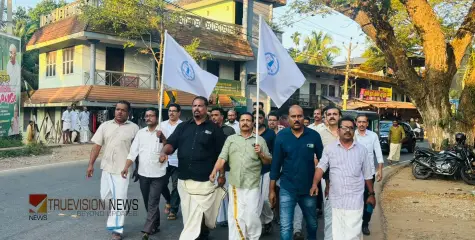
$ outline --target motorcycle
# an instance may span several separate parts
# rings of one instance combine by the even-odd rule
[[[426,148],[416,148],[414,159],[411,161],[413,165],[412,171],[415,178],[420,179],[428,179],[433,174],[458,177],[459,175],[468,185],[475,185],[475,154],[465,143],[466,138],[464,134],[460,133],[455,135],[457,144],[452,148],[442,151],[438,153]]]

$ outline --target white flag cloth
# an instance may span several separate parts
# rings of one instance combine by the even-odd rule
[[[290,56],[287,51],[282,45],[269,26],[262,20],[260,20],[259,41],[258,58],[259,64],[258,62],[260,77],[260,89],[270,97],[279,109],[292,94],[304,84],[305,78],[297,66],[295,62]]]
[[[170,87],[204,97],[209,98],[218,81],[218,77],[200,68],[193,58],[187,53],[185,49],[178,44],[168,33],[165,33],[165,47],[164,54],[163,75],[164,83]]]

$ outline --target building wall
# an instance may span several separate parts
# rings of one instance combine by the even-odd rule
[[[323,84],[330,86],[331,85],[335,87],[335,97],[339,97],[340,88],[339,81],[335,80],[331,77],[320,77],[322,78],[311,77],[307,76],[306,79],[307,80],[302,86],[300,89],[300,94],[310,94],[310,83],[315,83],[317,84],[316,95],[320,96],[322,95],[321,86]]]
[[[189,10],[198,15],[214,20],[228,23],[233,24],[235,23],[235,2],[231,0],[224,0],[226,1],[221,1],[206,6],[196,7],[198,8],[189,9]],[[190,3],[189,7],[193,6]]]
[[[39,88],[51,88],[75,86],[86,84],[86,79],[89,74],[90,68],[90,45],[74,45],[73,69],[73,73],[69,74],[63,74],[63,49],[56,50],[56,76],[46,76],[47,60],[47,52],[40,52],[39,59]],[[154,74],[153,62],[149,55],[139,53],[136,48],[126,48],[124,54],[124,72],[131,73],[137,73],[149,75]],[[109,45],[99,43],[96,46],[96,70],[106,70],[106,49]],[[149,82],[151,79],[146,76],[142,79],[148,79]],[[113,47],[121,48],[121,46],[114,45]],[[146,83],[150,88],[150,82]],[[142,82],[142,87],[146,87],[144,85]]]
[[[84,45],[78,45],[74,46],[73,61],[73,73],[69,74],[63,74],[63,49],[56,50],[56,72],[55,76],[46,76],[47,58],[47,52],[40,52],[39,59],[39,88],[49,88],[64,87],[81,85],[83,77],[83,59],[85,58]]]

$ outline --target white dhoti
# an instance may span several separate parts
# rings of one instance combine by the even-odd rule
[[[390,146],[390,151],[388,156],[388,160],[395,161],[399,161],[400,159],[400,155],[402,144],[395,144],[391,143]]]
[[[324,240],[333,240],[332,229],[332,209],[331,204],[329,199],[324,196],[323,195],[324,213]],[[325,194],[326,185],[326,181],[322,179],[321,183],[322,187],[322,194]]]
[[[112,174],[105,171],[102,171],[100,190],[101,198],[104,199],[115,199],[113,200],[122,199],[127,199],[127,193],[129,181],[129,178],[125,179],[118,174]],[[122,210],[118,211],[115,211],[111,209],[111,211],[109,214],[107,222],[107,229],[114,232],[122,234],[123,233],[123,229],[126,211]]]
[[[262,230],[261,222],[259,214],[259,203],[260,193],[259,188],[253,189],[247,189],[237,188],[231,185],[230,184],[228,213],[229,239],[232,240],[258,240],[261,234]]]
[[[216,227],[216,220],[221,202],[226,195],[226,191],[222,188],[218,187],[209,181],[201,182],[190,180],[182,180],[178,179],[178,191],[180,196],[183,221],[184,227],[179,239],[184,240],[196,239],[199,235],[201,230],[201,224],[204,215],[205,224],[207,227],[212,229]]]
[[[334,239],[343,240],[363,240],[362,229],[362,224],[363,208],[359,210],[347,210],[343,209],[333,208],[332,211],[333,217],[333,221],[332,228]]]
[[[262,224],[267,224],[271,223],[274,217],[274,214],[269,201],[269,192],[270,178],[270,174],[269,172],[262,175],[261,174],[260,189],[259,187],[260,193],[259,204],[258,208],[261,221]]]
[[[65,122],[64,120],[63,125],[63,130],[62,128],[63,133],[64,131],[68,131],[72,130],[72,127],[71,122]]]
[[[89,129],[89,126],[81,126],[80,129],[80,142],[83,143],[87,143],[89,142],[91,137],[91,133]]]
[[[220,208],[219,209],[219,213],[217,218],[217,222],[220,223],[228,221],[228,217],[227,213],[228,209],[228,201],[229,203],[228,195],[226,195],[221,202]],[[226,181],[226,182],[223,186],[224,190],[225,188],[227,192],[228,190],[228,181]],[[229,172],[225,172],[225,178],[228,179]],[[215,183],[217,184],[218,179],[216,177]]]

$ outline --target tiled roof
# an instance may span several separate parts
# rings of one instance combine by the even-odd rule
[[[158,104],[158,90],[154,89],[145,89],[124,87],[97,85],[87,85],[85,86],[66,87],[56,88],[46,88],[35,91],[31,98],[31,104],[61,103],[65,102],[66,103],[84,101],[107,103],[113,103],[123,99],[130,102],[133,104]],[[177,91],[176,103],[185,106],[191,106],[193,100],[196,96],[192,94],[180,91]],[[231,99],[226,95],[220,95],[219,98],[220,105],[227,108],[233,106]],[[215,99],[215,95],[211,95],[211,99]]]
[[[182,25],[179,25],[169,30],[170,35],[175,38],[178,43],[182,45],[188,45],[196,38],[200,39],[200,44],[198,48],[200,50],[239,55],[249,57],[253,57],[253,53],[249,43],[243,39],[241,35],[235,35],[194,27],[186,27]],[[26,46],[30,46],[67,36],[76,33],[83,32],[92,32],[113,35],[115,34],[105,30],[95,29],[81,21],[77,15],[75,15],[44,26],[36,31],[30,39]]]

